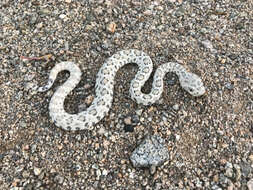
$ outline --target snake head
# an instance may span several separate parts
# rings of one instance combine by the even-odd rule
[[[184,89],[193,96],[200,96],[204,94],[206,90],[205,89],[204,85],[201,79],[196,74],[190,73],[184,73],[179,77],[179,81],[183,89]]]

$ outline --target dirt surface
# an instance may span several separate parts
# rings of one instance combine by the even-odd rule
[[[18,1],[0,0],[0,159],[0,189],[20,190],[25,189],[169,189],[229,189],[253,189],[253,31],[253,4],[251,0],[222,0],[218,1],[196,0],[141,1],[93,0],[82,1],[72,0],[22,0]],[[168,74],[162,99],[156,104],[147,107],[138,105],[129,98],[129,84],[138,69],[134,64],[127,65],[117,73],[114,101],[109,115],[96,125],[94,131],[67,132],[58,128],[51,122],[48,111],[48,104],[53,93],[68,77],[68,73],[61,72],[53,89],[46,93],[35,92],[36,87],[46,83],[50,69],[61,61],[74,61],[83,71],[83,79],[77,87],[66,99],[65,107],[68,112],[75,113],[85,109],[90,103],[94,94],[96,74],[105,60],[119,50],[131,48],[139,49],[150,55],[156,68],[161,64],[171,61],[176,61],[185,66],[188,70],[201,76],[208,91],[203,97],[193,98],[179,87],[177,78],[172,74]],[[131,154],[144,137],[150,134],[156,134],[165,139],[170,155],[167,162],[151,173],[148,169],[134,168],[129,159]],[[143,88],[144,93],[149,91],[152,79]],[[135,130],[129,130],[130,125]]]

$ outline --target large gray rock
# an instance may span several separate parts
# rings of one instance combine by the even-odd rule
[[[141,144],[135,149],[130,158],[131,161],[134,167],[143,167],[158,166],[162,164],[167,160],[169,159],[169,152],[166,146],[165,145],[165,140],[160,137],[156,135],[152,135],[154,136],[147,136]]]

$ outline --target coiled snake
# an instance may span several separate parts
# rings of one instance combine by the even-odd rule
[[[143,52],[138,50],[131,49],[120,51],[108,58],[98,72],[96,80],[95,91],[96,96],[91,104],[86,110],[76,114],[69,114],[64,109],[64,99],[76,86],[79,82],[81,78],[81,72],[78,66],[71,62],[62,62],[56,65],[51,71],[48,82],[45,86],[38,88],[38,92],[44,92],[51,88],[59,72],[66,70],[70,72],[70,77],[63,85],[59,87],[52,97],[49,106],[49,113],[56,126],[66,130],[79,130],[90,129],[104,117],[109,111],[111,107],[113,99],[114,81],[116,73],[120,68],[129,63],[135,63],[138,65],[139,69],[135,77],[131,82],[130,89],[130,97],[139,104],[148,105],[155,103],[160,97],[163,91],[163,79],[166,73],[173,72],[178,76],[181,87],[191,94],[193,96],[202,96],[205,92],[205,88],[201,79],[196,75],[187,71],[182,65],[172,62],[166,63],[158,67],[154,75],[151,92],[148,94],[141,93],[141,89],[144,84],[149,78],[153,68],[152,60],[148,55]]]

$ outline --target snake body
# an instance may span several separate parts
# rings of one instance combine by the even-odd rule
[[[107,59],[97,74],[95,89],[96,96],[91,104],[86,110],[76,114],[69,114],[64,109],[64,101],[66,96],[74,89],[81,79],[81,72],[78,66],[71,62],[62,62],[54,66],[50,73],[48,82],[45,86],[38,88],[38,92],[44,92],[51,88],[59,72],[66,70],[70,72],[70,75],[67,81],[61,86],[57,90],[53,95],[49,104],[49,114],[56,126],[66,130],[79,130],[92,129],[94,125],[104,118],[108,113],[112,105],[115,76],[118,70],[125,65],[129,63],[135,63],[138,65],[139,69],[135,77],[131,82],[130,89],[130,97],[139,104],[148,105],[155,103],[160,97],[163,91],[163,79],[167,72],[173,72],[178,76],[180,84],[187,92],[194,96],[202,96],[205,92],[205,88],[200,78],[196,75],[187,71],[182,65],[172,62],[166,63],[158,67],[154,75],[151,92],[148,94],[141,93],[141,88],[148,79],[153,69],[153,66],[151,58],[143,52],[138,50],[131,49],[117,52],[117,53]]]

